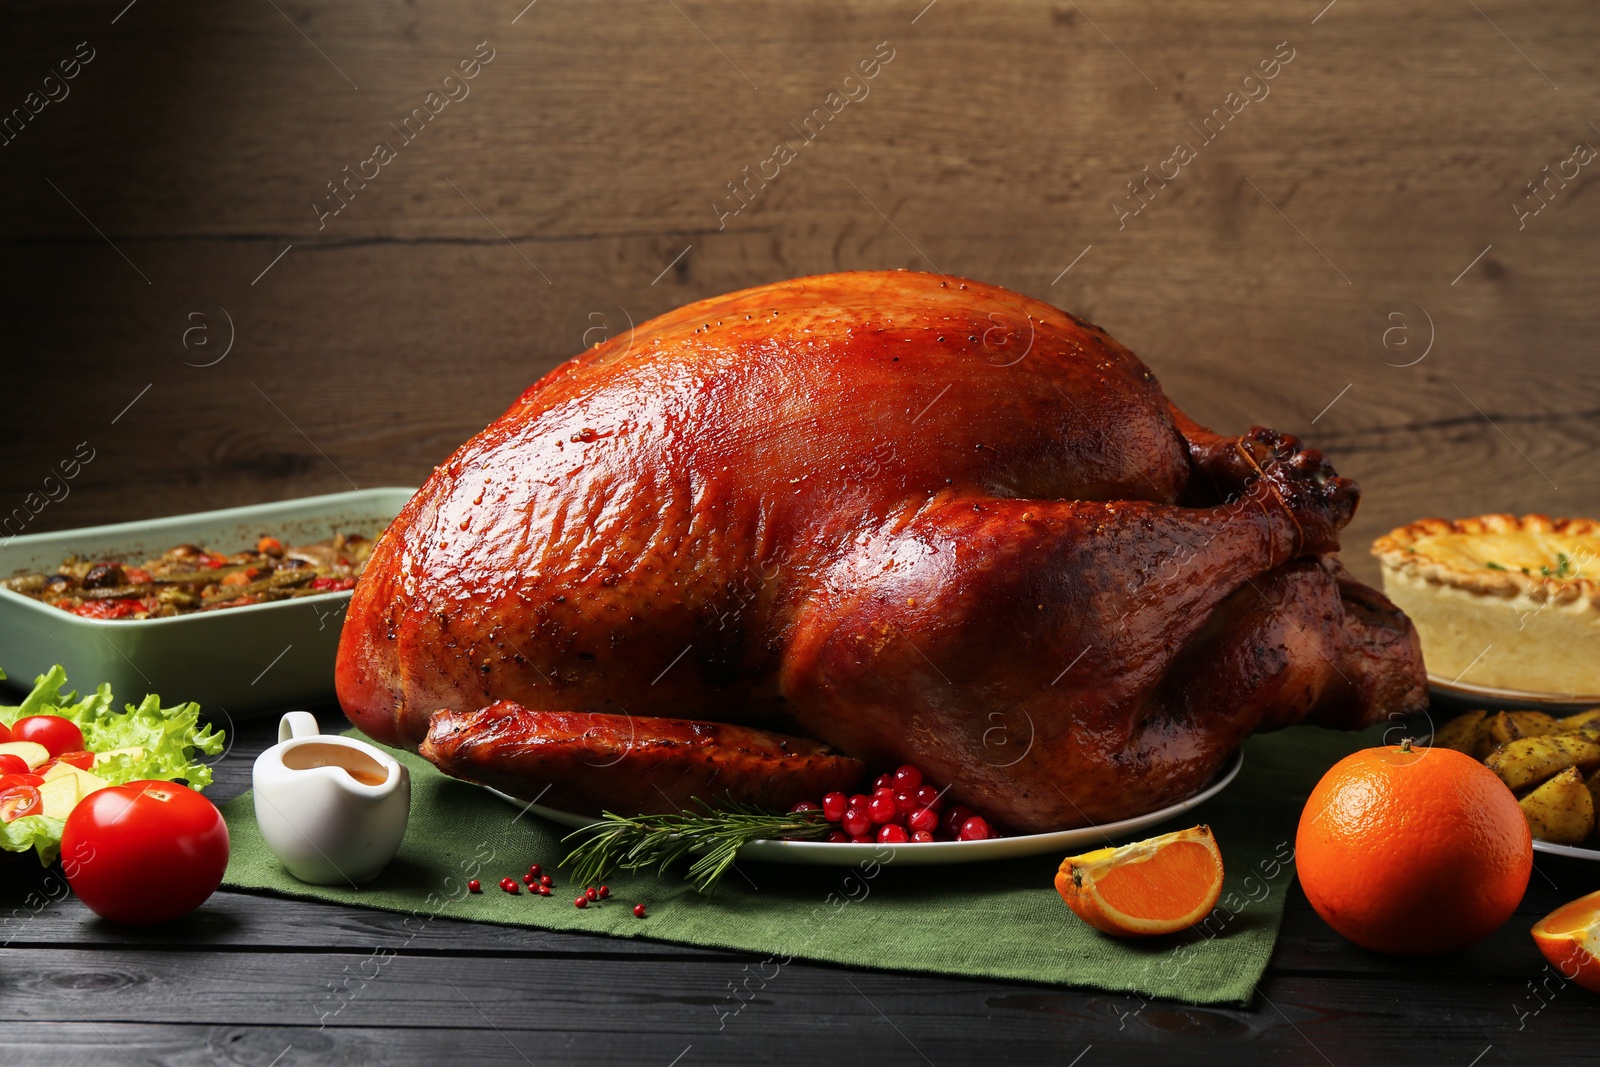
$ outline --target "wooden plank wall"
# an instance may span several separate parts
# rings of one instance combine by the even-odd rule
[[[0,174],[6,416],[0,423],[0,516],[39,504],[46,477],[86,440],[95,457],[26,526],[38,530],[418,480],[527,384],[600,333],[706,295],[789,276],[846,268],[931,267],[1032,293],[1102,324],[1146,359],[1181,406],[1221,428],[1266,423],[1310,437],[1367,489],[1346,553],[1360,573],[1375,574],[1363,548],[1373,535],[1416,516],[1501,509],[1599,515],[1596,251],[1598,147],[1600,9],[1581,0],[1378,3],[1373,0],[1139,4],[1118,0],[712,3],[700,0],[432,2],[26,0],[9,5],[0,51]],[[733,197],[748,168],[776,176]]]

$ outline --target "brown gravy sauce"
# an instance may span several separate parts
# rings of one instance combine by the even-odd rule
[[[340,745],[318,742],[313,742],[294,746],[283,753],[282,763],[290,769],[303,770],[328,766],[342,769],[358,782],[365,785],[374,786],[383,784],[388,778],[386,769],[373,758],[355,749]]]

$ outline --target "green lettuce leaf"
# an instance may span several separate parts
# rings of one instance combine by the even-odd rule
[[[63,822],[43,815],[32,815],[6,822],[0,822],[0,851],[21,852],[36,850],[41,863],[47,865],[54,860],[59,852]]]
[[[81,699],[76,691],[63,692],[67,675],[59,664],[37,678],[33,689],[18,706],[0,707],[0,722],[8,726],[27,715],[52,714],[72,720],[83,732],[86,750],[99,753],[123,749],[139,749],[96,764],[92,771],[114,785],[137,780],[181,780],[198,791],[212,783],[212,770],[198,758],[222,753],[225,737],[211,726],[199,724],[199,705],[192,702],[164,708],[156,695],[148,695],[137,705],[127,704],[117,711],[109,686],[103,684],[93,693]],[[18,852],[34,849],[43,864],[52,863],[59,850],[63,821],[35,814],[0,825],[0,850]]]

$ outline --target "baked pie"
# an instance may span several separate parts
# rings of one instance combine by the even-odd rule
[[[1473,685],[1546,694],[1589,696],[1600,694],[1600,522],[1584,519],[1552,519],[1542,515],[1491,514],[1458,520],[1424,519],[1399,528],[1374,542],[1373,553],[1382,561],[1384,593],[1416,624],[1429,676]]]

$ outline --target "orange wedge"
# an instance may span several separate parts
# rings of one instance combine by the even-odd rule
[[[1548,915],[1532,928],[1533,938],[1545,958],[1566,978],[1592,991],[1600,992],[1600,890],[1564,905]]]
[[[1055,886],[1069,907],[1084,921],[1107,934],[1126,937],[1168,934],[1194,926],[1213,910],[1220,896],[1224,875],[1222,859],[1209,827],[1202,825],[1114,848],[1106,848],[1063,860],[1055,879]]]

